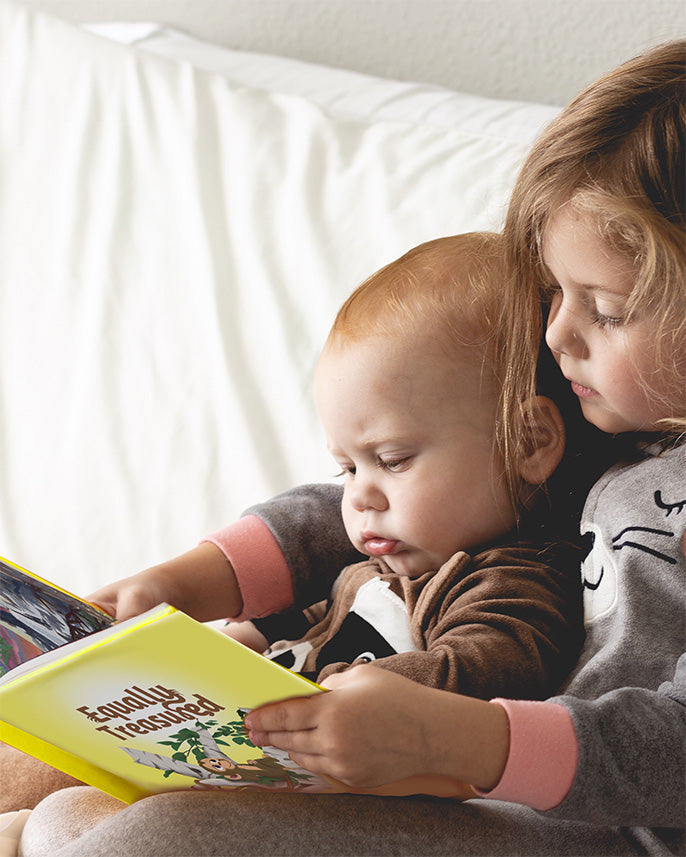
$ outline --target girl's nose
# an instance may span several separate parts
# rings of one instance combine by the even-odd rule
[[[553,353],[565,354],[572,357],[581,358],[586,357],[586,344],[578,320],[573,309],[565,305],[559,293],[553,299],[550,309],[545,337],[547,345]]]
[[[369,510],[384,511],[388,506],[387,500],[385,494],[376,483],[372,476],[365,476],[358,471],[348,484],[349,496],[351,505],[356,511],[361,512]]]

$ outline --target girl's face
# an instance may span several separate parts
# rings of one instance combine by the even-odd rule
[[[551,305],[546,340],[565,377],[570,381],[574,392],[579,397],[584,417],[605,432],[614,433],[636,430],[654,430],[661,419],[678,416],[686,407],[686,390],[683,401],[666,403],[667,381],[665,369],[658,364],[655,345],[658,333],[657,324],[650,315],[639,312],[626,322],[627,301],[636,278],[631,261],[604,242],[590,216],[574,212],[570,206],[563,206],[551,221],[544,238],[543,257],[556,289]],[[682,361],[686,358],[686,345],[681,355],[671,355]]]

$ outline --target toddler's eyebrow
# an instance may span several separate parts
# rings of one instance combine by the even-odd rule
[[[381,447],[384,454],[396,451],[404,451],[412,446],[417,442],[407,437],[383,435],[360,439],[356,441],[354,445],[356,450],[366,453],[371,451],[375,452]],[[337,454],[346,455],[339,447],[333,445],[328,446],[329,453],[335,456]]]

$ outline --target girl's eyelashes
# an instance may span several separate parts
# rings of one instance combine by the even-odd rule
[[[596,302],[599,298],[594,293],[593,289],[582,289],[575,297],[573,291],[570,299],[576,301],[580,312],[584,312],[591,323],[603,329],[615,329],[627,324],[627,317],[623,314],[613,315],[600,311]],[[551,277],[548,281],[546,289],[546,294],[551,307],[558,307],[565,298],[565,289]],[[607,298],[602,298],[602,302],[606,302]]]
[[[626,319],[624,315],[611,315],[600,311],[594,301],[591,295],[581,305],[581,310],[586,312],[591,323],[603,329],[615,329],[621,327],[626,323]],[[551,302],[557,306],[562,297],[562,291],[561,287],[554,283],[549,286],[549,297]]]
[[[621,327],[624,323],[624,318],[620,316],[612,316],[601,313],[595,307],[592,312],[592,322],[603,329],[611,329]]]

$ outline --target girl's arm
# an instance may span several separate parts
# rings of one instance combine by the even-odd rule
[[[686,653],[678,661],[673,681],[662,683],[657,690],[634,687],[619,688],[592,701],[564,695],[556,700],[570,713],[578,739],[579,755],[576,777],[568,795],[552,812],[559,818],[590,820],[600,824],[679,828],[686,828]]]
[[[366,664],[330,677],[324,684],[334,692],[270,705],[250,713],[246,719],[252,742],[261,745],[273,745],[288,751],[295,762],[312,771],[330,775],[352,786],[371,787],[418,774],[438,774],[462,780],[487,789],[498,782],[507,757],[509,738],[507,716],[501,706],[419,685],[403,677]]]
[[[591,701],[565,695],[543,702],[501,700],[488,702],[428,688],[373,666],[362,666],[328,678],[324,685],[333,692],[269,705],[251,712],[246,719],[252,742],[288,750],[296,763],[354,786],[372,786],[419,774],[442,774],[471,783],[485,797],[527,805],[559,818],[611,826],[638,826],[682,829],[686,823],[686,653],[678,662],[674,678],[655,691],[639,688],[620,688]]]

